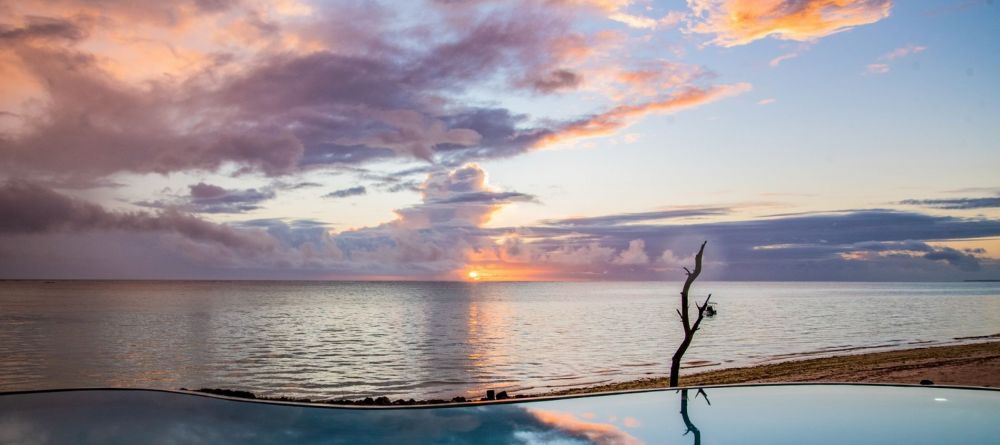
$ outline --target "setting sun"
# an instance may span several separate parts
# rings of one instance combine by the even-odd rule
[[[468,278],[472,280],[478,280],[480,279],[480,275],[478,271],[473,270],[468,272]]]

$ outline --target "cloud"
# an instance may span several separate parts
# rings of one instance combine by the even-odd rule
[[[979,198],[965,198],[943,199],[910,199],[901,201],[899,204],[943,209],[954,209],[958,210],[990,208],[1000,208],[1000,197],[981,197]]]
[[[776,68],[783,62],[790,59],[798,57],[800,53],[795,52],[783,54],[774,58],[769,61],[769,67]]]
[[[266,219],[219,225],[169,207],[156,212],[128,212],[112,210],[23,181],[11,181],[0,187],[0,256],[20,258],[18,262],[1,262],[0,276],[26,270],[49,277],[76,276],[87,270],[109,270],[99,265],[117,264],[115,271],[129,276],[157,278],[158,270],[183,270],[185,275],[207,278],[244,277],[460,279],[471,266],[488,277],[512,279],[654,279],[677,278],[702,239],[709,241],[710,253],[705,276],[710,279],[751,280],[914,280],[988,277],[1000,271],[1000,262],[974,247],[962,250],[935,244],[952,239],[974,239],[1000,236],[1000,220],[981,218],[963,218],[884,210],[797,214],[721,222],[697,219],[730,214],[727,208],[689,208],[572,218],[519,227],[487,227],[493,215],[507,206],[535,200],[531,195],[490,187],[485,170],[473,163],[450,170],[432,170],[419,185],[422,202],[396,211],[397,219],[375,226],[334,232],[318,221]],[[229,191],[206,185],[191,188],[194,195],[208,199],[224,196]]]
[[[80,24],[70,20],[66,20],[59,18],[31,16],[25,18],[25,25],[17,27],[0,23],[0,41],[48,40],[53,39],[69,41],[81,40],[87,36],[87,32]]]
[[[980,263],[978,259],[975,255],[967,252],[963,252],[952,248],[940,248],[924,253],[923,258],[934,261],[944,261],[957,268],[966,271],[977,271],[981,269]]]
[[[624,32],[601,30],[583,32],[576,22],[581,9],[607,15],[626,12],[630,2],[578,1],[524,2],[430,2],[433,13],[403,18],[392,9],[368,2],[347,2],[334,5],[303,5],[185,1],[145,8],[117,1],[94,3],[69,1],[17,4],[0,28],[0,70],[18,74],[0,138],[0,174],[28,174],[43,180],[91,182],[117,174],[168,174],[176,172],[255,174],[277,177],[317,170],[362,165],[393,159],[457,167],[471,161],[516,156],[559,140],[613,133],[643,115],[697,106],[744,88],[745,84],[713,86],[703,67],[628,57]],[[485,101],[469,101],[469,93],[499,86],[515,96],[578,93],[605,95],[613,104],[577,119],[534,116]],[[675,10],[655,23],[675,23],[684,16]],[[624,97],[649,97],[637,104],[621,105]],[[413,189],[412,183],[392,185],[397,190]]]
[[[544,221],[544,224],[560,226],[607,226],[638,222],[682,218],[723,215],[729,213],[730,209],[722,207],[708,207],[706,208],[687,208],[635,213],[627,213],[601,216],[585,217],[579,217]]]
[[[155,212],[109,210],[99,205],[67,196],[26,181],[9,181],[0,187],[0,210],[5,216],[0,224],[0,255],[24,259],[15,268],[0,268],[0,275],[19,269],[38,276],[79,276],[80,271],[97,270],[101,277],[162,277],[160,269],[185,270],[183,277],[242,276],[245,272],[257,277],[262,271],[281,274],[283,270],[335,270],[343,265],[343,254],[325,227],[301,222],[290,224],[278,221],[237,226],[214,223],[173,208],[168,208]],[[105,261],[118,262],[121,268],[93,267]],[[50,252],[58,256],[54,259],[38,252]],[[102,240],[94,245],[92,239]]]
[[[885,74],[889,72],[891,68],[888,64],[876,63],[878,64],[870,64],[866,66],[866,73],[871,74]]]
[[[582,78],[579,74],[567,69],[558,69],[545,73],[540,73],[540,76],[529,80],[532,87],[538,91],[547,93],[576,88],[581,83]]]
[[[157,213],[109,211],[98,205],[68,197],[32,183],[21,181],[9,181],[0,186],[0,210],[5,216],[0,224],[0,234],[42,234],[54,232],[67,232],[101,230],[110,230],[176,233],[194,241],[218,244],[238,251],[255,254],[266,253],[274,248],[274,244],[252,232],[242,232],[226,226],[211,223],[190,215],[169,209]]]
[[[658,25],[664,27],[670,27],[678,24],[682,21],[687,18],[687,13],[682,11],[670,11],[658,20]]]
[[[905,57],[913,54],[917,54],[922,52],[926,50],[926,46],[914,45],[909,45],[907,46],[898,48],[879,57],[879,60],[885,60],[890,61]]]
[[[622,23],[632,28],[647,29],[655,29],[659,24],[658,20],[648,17],[630,14],[622,12],[615,12],[608,16],[609,19]]]
[[[885,74],[891,71],[891,62],[911,55],[920,53],[926,50],[926,46],[909,45],[905,47],[901,47],[882,55],[878,59],[879,63],[873,63],[866,66],[866,73],[871,74]]]
[[[579,138],[606,136],[630,125],[640,118],[650,114],[661,113],[668,113],[712,102],[727,97],[744,93],[751,90],[751,86],[746,83],[722,85],[705,88],[689,87],[676,92],[664,99],[641,103],[636,105],[620,105],[609,110],[580,119],[562,126],[552,133],[540,138],[536,144],[537,147],[544,147]]]
[[[396,211],[400,218],[395,224],[401,227],[416,229],[433,229],[439,227],[460,227],[475,228],[487,223],[494,213],[507,204],[515,202],[534,201],[534,197],[523,193],[498,191],[489,186],[486,173],[478,164],[471,163],[450,171],[431,172],[420,187],[423,202],[418,205]]]
[[[775,103],[777,100],[773,98],[764,98],[766,99],[762,99],[757,102],[757,105],[769,105]]]
[[[501,260],[539,267],[548,264],[546,273],[553,277],[584,279],[658,279],[680,276],[684,257],[696,250],[700,240],[708,240],[712,261],[706,273],[710,279],[757,280],[918,280],[981,276],[1000,271],[1000,262],[981,256],[982,250],[959,251],[945,247],[933,247],[928,242],[952,239],[975,239],[1000,235],[1000,221],[988,219],[970,219],[880,210],[791,215],[726,222],[620,224],[623,219],[617,215],[594,216],[589,224],[518,227],[516,241],[505,241],[499,249],[514,249],[497,255]],[[637,258],[638,243],[640,239],[642,250],[648,258],[658,258],[644,267],[615,268],[617,258]],[[555,262],[567,256],[584,258],[583,252],[595,261]]]
[[[241,190],[229,190],[202,182],[190,186],[190,204],[197,212],[206,213],[239,213],[259,209],[258,203],[275,198],[274,190],[258,190],[253,188]]]
[[[935,247],[919,241],[898,241],[896,242],[866,242],[854,244],[838,254],[843,258],[849,260],[871,260],[875,257],[920,258],[933,261],[942,261],[962,271],[977,271],[981,269],[980,259],[975,255],[984,253],[982,249],[970,249],[963,251],[949,247]]]
[[[798,57],[811,49],[811,45],[807,43],[798,44],[796,49],[780,55],[770,60],[768,64],[772,68],[776,68],[786,61]]]
[[[628,247],[619,254],[613,261],[613,263],[621,265],[641,265],[649,263],[649,258],[645,251],[645,242],[639,239],[629,241]]]
[[[689,30],[696,33],[713,34],[712,44],[728,47],[744,45],[771,36],[784,40],[811,41],[859,26],[875,23],[889,16],[892,5],[892,0],[687,0],[696,20],[689,26]]]
[[[603,14],[609,19],[613,21],[618,22],[632,28],[643,29],[653,29],[657,27],[660,22],[656,19],[627,12],[628,7],[632,4],[632,0],[555,0],[554,3],[578,7],[582,6],[599,12]]]
[[[331,192],[322,196],[329,198],[342,198],[354,196],[359,196],[367,193],[366,187],[362,186],[349,187],[351,188],[342,189]]]
[[[199,2],[145,9],[115,1],[94,9],[86,3],[67,2],[64,6],[27,5],[15,9],[11,17],[24,23],[3,25],[0,37],[6,41],[4,67],[30,79],[34,105],[16,111],[18,127],[0,137],[1,169],[55,176],[100,177],[122,172],[163,173],[191,170],[216,171],[228,166],[275,176],[324,165],[355,164],[389,158],[433,160],[442,154],[465,159],[508,156],[529,150],[538,130],[519,128],[528,118],[509,118],[505,141],[497,140],[494,125],[468,117],[509,110],[479,109],[460,98],[465,89],[499,81],[512,89],[546,93],[571,90],[580,85],[581,75],[563,65],[572,55],[567,46],[569,19],[543,4],[513,8],[474,7],[461,14],[445,7],[440,14],[420,17],[425,22],[410,26],[393,20],[393,12],[376,6],[341,5],[299,18],[295,29],[284,28],[281,11],[264,11],[236,2],[205,10]],[[189,45],[196,30],[230,26],[267,27],[264,37],[226,37],[223,47]],[[125,57],[141,57],[144,34],[152,34],[162,26],[179,35],[168,44],[173,53],[146,63],[128,63]],[[183,59],[184,63],[148,78],[132,72],[160,60]],[[98,43],[120,33],[139,37],[112,41],[136,43],[102,53]],[[83,13],[105,13],[109,20],[83,23]],[[425,38],[424,29],[442,28],[432,39]],[[426,43],[417,47],[398,43],[413,39]],[[250,42],[271,42],[272,46],[255,47]],[[587,37],[579,37],[579,46],[589,46]],[[483,133],[494,130],[493,139]],[[464,122],[482,127],[460,126]]]
[[[240,190],[231,190],[215,185],[200,182],[189,186],[189,194],[163,200],[134,202],[138,206],[161,209],[168,208],[187,212],[202,213],[244,213],[262,208],[260,203],[276,198],[276,194],[273,187],[269,187],[260,189],[252,188]]]

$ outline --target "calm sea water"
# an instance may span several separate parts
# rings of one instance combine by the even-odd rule
[[[535,392],[667,374],[670,356],[682,336],[677,314],[679,283],[472,283],[278,282],[22,282],[0,282],[0,390],[82,387],[227,388],[314,399],[376,396],[430,398],[482,394],[486,387],[517,392]],[[726,283],[696,284],[698,295],[711,291],[721,314],[706,321],[686,357],[689,372],[819,355],[967,341],[962,338],[1000,333],[1000,283]]]

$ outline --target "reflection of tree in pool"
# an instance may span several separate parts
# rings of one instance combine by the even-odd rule
[[[691,420],[688,413],[688,389],[684,389],[680,391],[681,393],[681,411],[682,419],[687,429],[684,433],[685,437],[688,433],[692,433],[694,438],[694,445],[701,445],[701,433]],[[703,396],[707,404],[710,406],[711,404],[706,392],[702,389],[699,388],[694,397],[696,399],[698,395]]]

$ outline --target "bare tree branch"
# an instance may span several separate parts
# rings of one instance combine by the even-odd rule
[[[711,293],[706,299],[703,305],[698,305],[696,301],[697,317],[692,326],[689,305],[689,296],[691,287],[702,271],[702,262],[704,251],[707,241],[704,241],[695,257],[695,266],[693,271],[684,267],[687,276],[681,292],[681,308],[677,311],[680,316],[684,332],[684,338],[673,356],[671,362],[670,387],[678,387],[680,364],[684,354],[692,342],[694,334],[699,328],[710,299]]]

